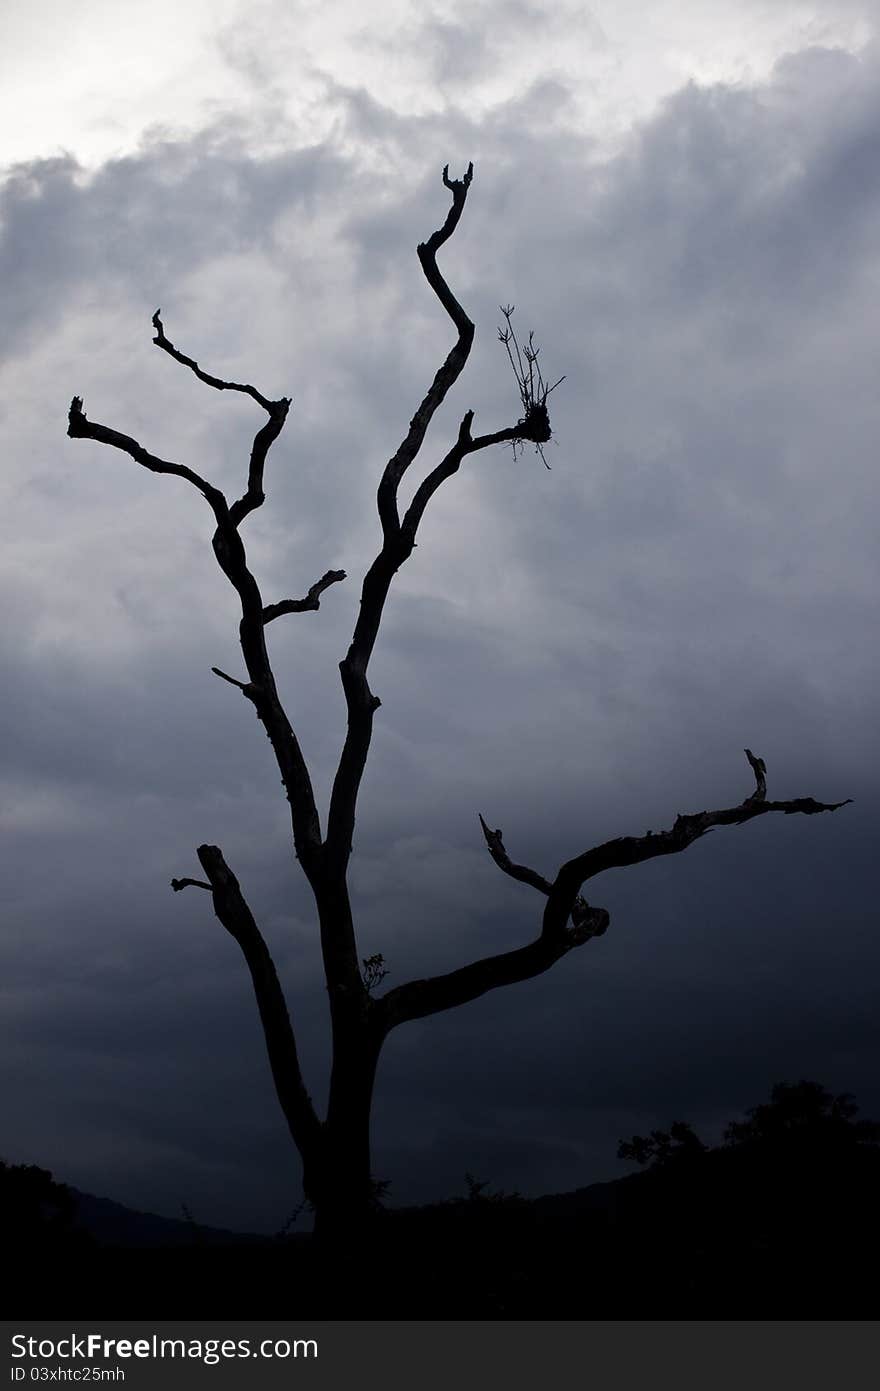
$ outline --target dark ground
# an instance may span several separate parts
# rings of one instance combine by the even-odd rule
[[[194,1318],[545,1319],[876,1319],[880,1238],[880,1148],[876,1126],[828,1113],[791,1117],[799,1083],[775,1104],[755,1109],[723,1146],[708,1150],[686,1132],[681,1143],[657,1132],[640,1142],[646,1170],[609,1184],[531,1201],[473,1186],[469,1198],[427,1207],[378,1213],[355,1269],[325,1271],[310,1236],[250,1239],[147,1217],[160,1225],[138,1236],[137,1222],[113,1229],[122,1209],[106,1203],[103,1218],[91,1210],[91,1233],[76,1227],[77,1197],[41,1170],[4,1167],[2,1189],[7,1271],[13,1276],[7,1308],[14,1317]]]

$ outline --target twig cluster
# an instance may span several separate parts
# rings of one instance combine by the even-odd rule
[[[549,469],[542,447],[551,439],[551,430],[546,402],[549,395],[566,377],[561,377],[549,387],[544,379],[538,361],[540,349],[535,346],[533,331],[529,332],[527,343],[521,346],[512,325],[512,315],[516,306],[500,306],[507,327],[498,329],[499,339],[504,345],[517,382],[524,415],[518,423],[519,432],[512,442],[514,457],[524,438],[532,441],[545,466]]]
[[[363,958],[363,966],[362,977],[365,988],[368,994],[380,984],[389,973],[384,963],[384,956],[379,952]]]

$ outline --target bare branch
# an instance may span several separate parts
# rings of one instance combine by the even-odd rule
[[[386,466],[377,494],[377,504],[386,542],[396,537],[399,530],[397,495],[400,480],[418,453],[431,419],[465,366],[474,337],[474,325],[451,292],[436,263],[436,252],[452,235],[459,222],[473,174],[472,162],[461,180],[449,180],[447,165],[443,170],[443,183],[452,192],[452,203],[443,225],[416,249],[425,277],[458,330],[457,341],[438,370],[430,387],[411,421],[407,436]]]
[[[452,205],[443,226],[417,249],[427,280],[459,330],[459,339],[448,355],[411,422],[407,436],[386,467],[376,499],[383,530],[383,547],[364,579],[359,615],[350,648],[340,667],[348,712],[348,729],[334,782],[328,818],[327,845],[334,868],[343,870],[350,854],[358,792],[371,740],[373,715],[380,702],[369,689],[367,671],[392,578],[414,549],[416,532],[428,502],[444,480],[456,473],[464,456],[495,444],[529,438],[538,443],[549,438],[549,420],[544,402],[547,392],[540,378],[544,395],[539,407],[514,426],[474,439],[471,432],[473,411],[465,413],[455,445],[421,484],[400,524],[397,496],[400,480],[420,449],[430,420],[467,361],[475,328],[437,269],[436,252],[454,232],[461,215],[474,170],[471,164],[461,180],[450,180],[446,166],[442,182],[452,193]]]
[[[385,1032],[403,1022],[458,1006],[494,989],[541,974],[575,947],[607,931],[609,916],[605,909],[591,907],[579,893],[583,883],[608,869],[624,867],[662,855],[680,852],[715,826],[741,824],[773,810],[788,814],[811,814],[837,810],[853,799],[827,805],[810,798],[767,803],[753,795],[734,808],[678,816],[672,830],[613,840],[588,851],[563,865],[552,885],[535,871],[509,861],[500,830],[491,830],[480,815],[483,832],[493,860],[506,873],[548,895],[540,936],[522,948],[482,959],[453,972],[404,984],[390,991],[376,1002]],[[764,770],[763,761],[747,752],[760,788]]]
[[[562,938],[551,942],[542,936],[523,947],[485,958],[452,972],[423,979],[414,980],[390,990],[375,1002],[385,1033],[405,1022],[424,1017],[467,1003],[494,989],[530,979],[546,971],[579,943]]]
[[[290,405],[288,397],[270,404],[270,419],[257,433],[254,439],[249,462],[248,483],[246,491],[230,508],[230,518],[236,527],[252,511],[261,506],[265,499],[263,488],[263,480],[266,457],[269,449],[280,433],[285,423]]]
[[[74,395],[69,411],[68,436],[72,438],[88,438],[115,448],[127,454],[144,467],[155,473],[167,474],[184,478],[201,492],[210,505],[219,525],[228,522],[228,507],[224,495],[186,466],[162,460],[145,449],[134,439],[118,431],[88,420],[84,412],[82,399]]]
[[[334,782],[328,818],[327,847],[334,866],[342,871],[350,854],[358,792],[371,740],[373,714],[380,703],[368,685],[367,671],[393,575],[411,554],[424,509],[441,483],[456,472],[464,456],[495,444],[530,438],[539,443],[549,438],[549,421],[545,404],[547,389],[537,374],[543,394],[539,405],[514,426],[475,439],[471,432],[473,411],[464,415],[455,445],[418,488],[401,525],[397,498],[399,483],[421,447],[429,422],[467,362],[475,328],[447,285],[436,264],[436,253],[453,233],[459,221],[473,174],[472,163],[461,180],[450,180],[447,165],[442,180],[452,194],[452,204],[442,227],[416,249],[426,278],[460,333],[410,424],[409,433],[387,465],[378,489],[377,502],[383,530],[383,548],[365,577],[358,620],[349,650],[340,667],[348,712],[347,733]]]
[[[271,401],[250,384],[227,381],[204,372],[193,359],[180,352],[166,337],[158,308],[151,320],[157,331],[153,341],[173,358],[190,369],[201,381],[221,391],[229,390],[250,395],[267,413],[270,419],[257,433],[254,439],[250,458],[247,491],[230,509],[230,518],[237,527],[244,518],[266,500],[263,492],[263,474],[268,450],[283,428],[291,402],[288,398]]]
[[[463,210],[468,189],[473,179],[473,164],[471,161],[462,179],[449,179],[447,165],[443,168],[443,184],[452,194],[452,204],[442,227],[431,235],[426,242],[419,245],[417,252],[426,277],[461,334],[473,329],[471,322],[449,289],[436,266],[435,257],[438,250],[454,233]]]
[[[754,755],[747,747],[744,751],[755,775],[756,783],[756,789],[752,799],[759,801],[766,801],[766,766],[763,759]]]
[[[288,798],[296,853],[310,880],[314,881],[321,848],[321,831],[311,778],[300,745],[278,693],[265,641],[264,607],[260,590],[246,563],[244,548],[238,531],[231,524],[215,533],[213,547],[219,564],[239,595],[242,612],[239,635],[242,652],[250,681],[243,683],[214,667],[215,674],[237,686],[253,704],[269,738]]]
[[[373,717],[381,702],[368,686],[367,669],[377,635],[386,597],[397,565],[384,546],[364,578],[360,608],[351,645],[339,668],[347,707],[347,729],[333,785],[328,813],[326,846],[328,856],[336,872],[343,873],[351,852],[357,797],[371,741]]]
[[[265,641],[264,606],[259,587],[247,565],[244,543],[232,522],[216,530],[212,544],[218,563],[239,596],[242,614],[238,637],[250,681],[243,683],[218,668],[211,668],[216,675],[239,688],[253,704],[269,738],[288,798],[296,854],[309,878],[313,883],[321,847],[321,831],[311,778],[300,745],[278,693]]]
[[[238,881],[227,865],[219,848],[202,844],[196,852],[210,883],[215,913],[218,919],[240,946],[250,971],[266,1041],[276,1091],[293,1139],[305,1159],[316,1150],[321,1138],[321,1125],[303,1080],[292,1026],[285,998],[268,948],[243,897]]]
[[[171,882],[171,887],[177,893],[187,887],[197,887],[211,891],[212,885],[204,881],[186,877],[188,878],[173,878]]]
[[[230,509],[223,494],[187,467],[162,460],[146,451],[137,441],[113,429],[88,421],[83,411],[81,398],[74,397],[70,407],[68,433],[72,438],[90,438],[123,451],[151,471],[183,477],[201,491],[211,506],[218,526],[211,541],[217,561],[239,596],[242,613],[239,636],[250,681],[246,686],[216,669],[221,678],[238,685],[252,701],[269,737],[288,797],[296,852],[307,873],[313,877],[321,844],[320,826],[311,779],[299,744],[277,692],[264,638],[263,603],[258,584],[248,567],[245,548],[236,524],[262,497],[259,459],[256,475],[253,461],[248,493]],[[280,430],[279,422],[270,420],[267,430]]]
[[[478,815],[491,857],[501,870],[517,881],[527,883],[549,898],[553,887],[547,879],[527,866],[512,863],[503,844],[501,829],[490,830],[481,814]],[[589,937],[603,935],[609,924],[610,919],[606,910],[591,906],[579,893],[572,907],[571,918],[573,929],[579,935],[578,941],[585,940]]]
[[[406,512],[400,528],[402,542],[408,548],[407,555],[414,544],[417,531],[427,505],[440,486],[457,472],[463,459],[470,454],[500,443],[511,443],[521,438],[521,425],[508,427],[493,433],[474,438],[470,432],[474,413],[471,409],[463,417],[456,443],[420,484]]]
[[[357,796],[371,740],[373,715],[381,702],[369,689],[367,670],[393,575],[410,553],[413,545],[401,535],[397,497],[400,480],[420,449],[430,421],[467,362],[475,327],[451,292],[436,264],[436,252],[452,235],[459,222],[473,174],[472,163],[463,178],[450,180],[447,165],[443,173],[444,186],[452,192],[452,202],[443,225],[416,249],[426,279],[458,329],[458,337],[412,419],[406,437],[385,468],[377,493],[377,504],[383,531],[383,548],[364,578],[359,614],[349,651],[339,665],[348,712],[346,736],[332,790],[327,825],[327,850],[336,871],[342,873],[350,855]]]
[[[343,581],[346,577],[346,572],[342,570],[335,571],[329,570],[314,584],[309,589],[305,599],[290,599],[263,607],[263,623],[268,623],[282,615],[320,609],[320,595],[332,584]]]
[[[664,855],[681,852],[716,826],[740,825],[769,812],[810,815],[828,811],[832,812],[850,803],[853,799],[827,804],[808,797],[784,801],[766,801],[763,760],[748,754],[758,782],[758,794],[750,796],[736,807],[677,816],[672,829],[637,837],[625,837],[610,841],[589,850],[569,861],[560,868],[544,914],[543,934],[551,937],[563,934],[573,902],[585,882],[608,869],[625,867]]]
[[[482,815],[478,813],[480,822],[490,855],[502,871],[518,881],[529,884],[545,895],[550,895],[552,884],[540,874],[528,867],[513,863],[510,859],[503,844],[501,829],[490,830]]]
[[[245,683],[233,677],[216,667],[212,667],[211,670],[213,674],[239,689],[250,698],[254,695],[255,689],[252,683]]]
[[[161,311],[157,309],[152,317],[152,323],[157,332],[153,342],[177,361],[191,370],[202,382],[219,390],[228,390],[240,392],[249,395],[271,415],[274,406],[278,404],[265,397],[252,385],[227,381],[213,376],[203,371],[195,360],[185,355],[172,344],[165,334],[160,315]]]
[[[378,632],[386,598],[394,575],[415,548],[417,530],[427,504],[442,483],[456,472],[464,456],[499,443],[509,442],[521,434],[518,426],[474,438],[470,430],[474,412],[468,411],[462,421],[457,442],[417,489],[394,541],[387,540],[364,579],[360,610],[351,646],[340,668],[349,714],[348,729],[334,785],[328,821],[328,840],[336,857],[346,858],[350,852],[357,793],[368,753],[372,730],[372,715],[381,702],[370,690],[367,679],[367,669]]]

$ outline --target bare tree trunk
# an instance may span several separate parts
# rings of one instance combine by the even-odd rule
[[[315,1184],[309,1195],[315,1207],[315,1232],[319,1240],[335,1248],[342,1246],[357,1247],[363,1240],[375,1209],[375,1186],[371,1166],[370,1119],[374,1083],[381,1039],[373,1028],[355,1027],[335,1031],[334,1054],[327,1114],[323,1127],[321,1161]]]

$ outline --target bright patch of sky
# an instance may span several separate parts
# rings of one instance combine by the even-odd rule
[[[65,0],[5,0],[0,27],[0,165],[66,151],[88,166],[131,151],[150,133],[194,131],[225,118],[249,123],[258,146],[303,145],[330,136],[350,145],[352,137],[341,128],[340,93],[359,91],[404,117],[459,109],[473,119],[503,105],[535,82],[556,83],[569,94],[565,118],[607,142],[650,113],[661,99],[686,83],[751,82],[765,77],[781,54],[813,44],[857,50],[872,37],[871,7],[863,0],[659,0],[598,0],[589,7],[566,0],[547,8],[528,0],[439,0],[430,6],[414,0],[376,0],[369,10],[352,3],[243,3],[239,0]]]

